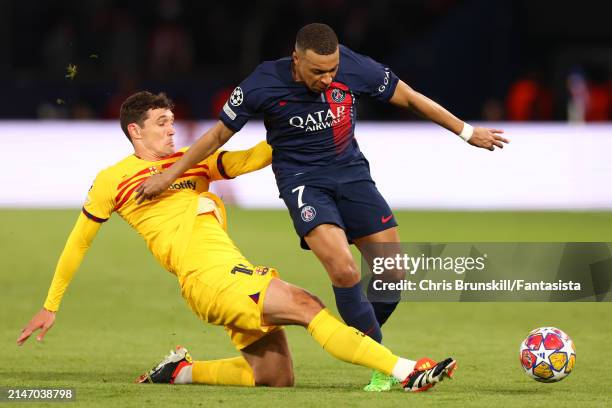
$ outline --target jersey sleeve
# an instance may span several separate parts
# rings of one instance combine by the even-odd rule
[[[272,153],[272,149],[264,140],[250,149],[238,151],[218,151],[209,157],[206,161],[212,181],[224,179],[231,179],[241,175],[261,169],[267,166],[271,163]]]
[[[100,172],[97,176],[87,195],[86,200],[82,209],[83,213],[90,219],[96,222],[101,223],[107,221],[110,217],[115,205],[115,199],[113,195],[113,187],[111,182],[104,172]]]
[[[350,89],[360,94],[364,94],[376,100],[383,102],[388,102],[394,94],[399,78],[392,72],[388,66],[382,64],[367,56],[355,52],[346,47],[341,46],[341,68],[346,76]]]
[[[211,155],[199,164],[203,164],[207,166],[210,178],[210,181],[214,181],[232,178],[225,173],[225,170],[222,164],[222,158],[225,152],[220,150],[217,150]]]
[[[54,275],[44,306],[47,310],[57,311],[64,293],[81,263],[85,254],[90,246],[102,223],[109,219],[114,208],[115,202],[113,194],[113,188],[111,180],[103,170],[97,176],[88,193],[80,215],[67,241],[56,267]]]
[[[230,96],[224,105],[220,114],[219,119],[229,128],[237,133],[253,116],[259,112],[260,103],[259,98],[259,91],[257,84],[258,70],[256,70],[233,90]]]
[[[63,296],[75,273],[78,269],[87,251],[96,235],[99,230],[101,224],[92,220],[83,213],[79,217],[70,235],[67,240],[63,251],[58,261],[55,271],[54,276],[44,303],[44,308],[51,311],[58,311]]]

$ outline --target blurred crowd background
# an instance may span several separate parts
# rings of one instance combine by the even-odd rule
[[[462,118],[473,120],[508,121],[604,121],[612,119],[612,3],[608,0],[555,1],[551,0],[393,0],[358,1],[342,0],[250,1],[142,0],[121,1],[103,0],[0,0],[0,85],[2,92],[0,115],[2,119],[56,118],[61,119],[116,119],[122,99],[136,90],[164,91],[177,102],[176,116],[183,119],[214,119],[233,88],[262,61],[290,55],[297,29],[310,22],[325,22],[334,28],[343,44],[386,64],[409,85],[443,104]],[[410,113],[363,99],[359,107],[359,118],[371,120],[416,120]]]

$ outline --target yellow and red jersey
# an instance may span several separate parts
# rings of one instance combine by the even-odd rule
[[[173,272],[177,265],[172,260],[173,250],[183,242],[185,230],[191,225],[190,219],[196,216],[200,194],[208,192],[210,182],[224,178],[225,171],[222,159],[225,152],[217,152],[185,173],[174,182],[167,191],[154,199],[138,204],[134,198],[136,188],[150,176],[161,172],[180,158],[184,153],[184,149],[160,161],[152,162],[142,160],[133,155],[129,156],[98,174],[89,192],[83,211],[86,216],[96,222],[104,222],[111,216],[112,212],[116,212],[143,237],[152,253],[165,268]],[[207,193],[208,199],[215,201],[220,212],[220,221],[224,224],[225,218],[221,201],[211,193]]]
[[[226,216],[223,203],[217,196],[208,191],[211,181],[230,178],[262,168],[271,163],[271,149],[264,141],[248,150],[231,152],[217,151],[175,180],[169,189],[154,199],[137,204],[134,196],[136,188],[153,174],[162,172],[180,158],[187,148],[156,162],[141,160],[133,154],[99,172],[89,192],[82,210],[85,217],[80,217],[68,240],[57,266],[55,274],[45,305],[48,310],[57,310],[63,294],[99,228],[99,224],[108,220],[113,212],[117,213],[144,238],[150,250],[163,267],[172,273],[179,274],[183,251],[188,246],[196,215],[213,212],[222,225],[226,229]]]

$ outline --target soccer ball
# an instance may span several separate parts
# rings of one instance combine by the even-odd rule
[[[566,333],[554,327],[542,327],[531,331],[527,337],[520,345],[520,362],[526,374],[537,381],[549,383],[560,381],[570,374],[574,368],[576,359],[576,353],[574,343]]]

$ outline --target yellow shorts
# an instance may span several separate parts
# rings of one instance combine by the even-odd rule
[[[212,324],[224,326],[236,348],[240,350],[280,327],[264,325],[262,321],[263,303],[270,280],[279,275],[275,269],[253,265],[243,256],[214,216],[210,213],[197,216],[192,237],[183,259],[181,270],[178,275],[183,296],[195,314],[203,320]]]

